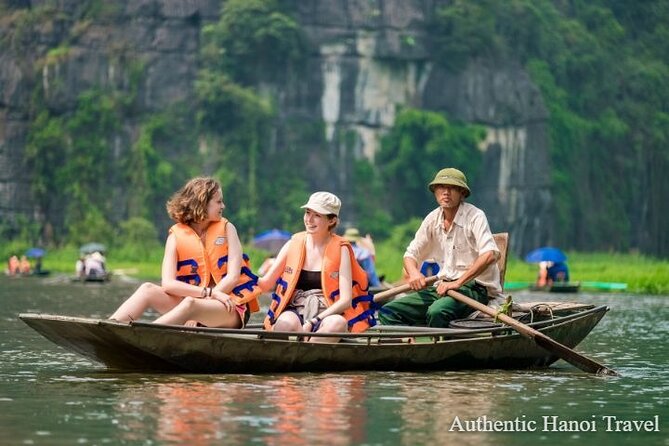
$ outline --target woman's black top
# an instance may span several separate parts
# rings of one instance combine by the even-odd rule
[[[321,279],[321,271],[313,271],[301,270],[296,287],[298,289],[305,291],[322,288]]]

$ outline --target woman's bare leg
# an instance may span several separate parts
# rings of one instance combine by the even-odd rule
[[[342,333],[347,332],[347,321],[342,315],[330,315],[323,319],[317,333]],[[309,342],[316,343],[335,343],[339,342],[340,338],[334,337],[311,337]]]
[[[147,282],[141,285],[109,318],[122,322],[127,322],[141,318],[143,314],[148,308],[152,308],[162,314],[170,310],[179,304],[183,298],[167,294],[161,287],[155,284]]]
[[[290,311],[286,311],[279,315],[277,321],[274,325],[273,329],[274,331],[295,332],[303,332],[302,325],[298,316],[294,312]]]
[[[221,302],[215,299],[206,299],[189,297],[185,297],[178,305],[153,322],[157,323],[178,325],[182,325],[191,319],[209,327],[240,328],[242,324],[239,313],[233,307],[233,311],[228,311]]]

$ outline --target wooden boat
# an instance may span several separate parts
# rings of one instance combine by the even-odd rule
[[[610,292],[619,291],[625,291],[629,284],[622,282],[613,282],[591,281],[580,281],[580,287],[575,290],[579,291],[582,289],[587,289]],[[551,291],[544,288],[538,288],[534,287],[534,282],[518,281],[507,281],[504,285],[504,291],[512,291],[526,289],[532,289],[535,291]]]
[[[531,286],[530,289],[532,291],[539,291],[557,293],[575,293],[579,291],[581,285],[580,282],[555,282],[550,285],[542,286]]]
[[[72,276],[70,280],[73,282],[94,283],[102,283],[110,281],[113,273],[107,273],[102,275],[98,274],[92,274],[81,276],[82,277],[76,276]]]
[[[31,273],[32,276],[39,277],[45,277],[50,275],[52,271],[48,270],[41,270],[37,271],[33,270]]]
[[[439,329],[424,327],[375,327],[361,334],[340,333],[335,335],[342,340],[335,344],[320,344],[305,342],[293,332],[265,332],[259,324],[242,329],[226,329],[164,325],[139,321],[123,323],[106,320],[26,313],[18,316],[27,324],[52,342],[113,369],[191,372],[204,373],[255,373],[362,370],[437,370],[547,367],[559,358],[530,339],[522,336],[509,327],[496,323],[490,318],[470,318],[460,321],[459,328]],[[569,348],[576,346],[588,335],[609,309],[605,306],[557,303],[514,304],[514,316]],[[508,233],[494,234],[502,255],[498,261],[503,282],[507,256]],[[334,335],[311,334],[316,337]]]
[[[547,367],[559,358],[502,324],[483,324],[481,328],[434,329],[425,327],[375,327],[362,334],[341,333],[341,342],[334,344],[320,344],[304,342],[293,333],[267,332],[255,326],[243,329],[224,329],[163,325],[144,322],[121,323],[106,320],[28,313],[18,316],[27,324],[52,342],[113,369],[191,372],[202,373],[236,373],[313,372],[355,370],[440,370],[501,368],[508,369]],[[552,309],[545,313],[554,316],[528,324],[572,349],[587,336],[609,309],[605,306],[580,305],[570,311],[562,312]]]

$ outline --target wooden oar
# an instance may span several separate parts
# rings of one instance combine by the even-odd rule
[[[617,372],[593,360],[582,355],[536,330],[502,313],[498,314],[496,310],[464,295],[451,289],[448,293],[450,297],[486,314],[495,317],[511,327],[522,335],[531,338],[540,346],[580,369],[587,372],[599,375],[620,376]]]
[[[404,284],[397,287],[389,289],[385,291],[375,294],[373,300],[377,303],[381,303],[398,294],[412,290],[409,284]],[[438,280],[438,277],[435,275],[426,278],[426,287],[432,284]]]

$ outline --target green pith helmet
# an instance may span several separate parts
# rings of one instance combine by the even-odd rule
[[[464,189],[464,196],[467,197],[471,194],[471,191],[467,184],[466,176],[460,170],[453,168],[444,168],[437,173],[433,181],[428,186],[430,191],[434,192],[434,187],[437,185],[451,185],[460,187]]]

